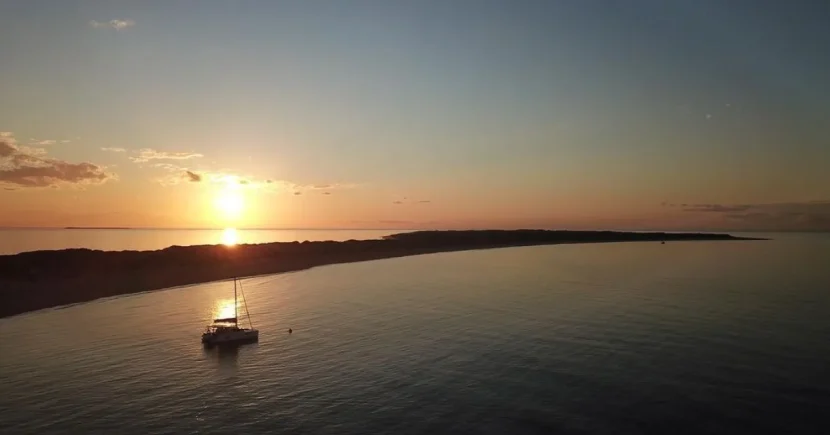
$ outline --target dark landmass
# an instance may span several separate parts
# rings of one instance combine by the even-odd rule
[[[295,271],[328,264],[354,262],[450,251],[553,244],[640,241],[750,240],[725,234],[679,233],[643,233],[598,231],[499,230],[478,230],[474,231],[421,231],[391,235],[379,240],[271,243],[233,246],[214,245],[176,246],[154,251],[106,251],[75,249],[30,252],[0,256],[0,318],[30,311],[113,296],[240,277]]]

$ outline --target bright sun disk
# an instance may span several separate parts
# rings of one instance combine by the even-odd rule
[[[240,192],[236,191],[223,191],[216,199],[216,208],[227,218],[239,218],[244,208],[244,202]]]

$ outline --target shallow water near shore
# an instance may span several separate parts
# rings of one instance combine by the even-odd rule
[[[830,237],[823,235],[782,235],[768,241],[586,244],[526,247],[448,253],[321,267],[299,272],[246,279],[242,285],[261,342],[229,351],[203,350],[198,337],[210,317],[221,314],[234,294],[231,281],[120,297],[0,319],[0,428],[9,434],[110,433],[134,434],[311,433],[317,434],[400,433],[824,433],[829,426],[823,415],[830,403],[829,345],[830,329]]]

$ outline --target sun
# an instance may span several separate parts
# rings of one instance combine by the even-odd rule
[[[236,191],[227,190],[220,193],[217,197],[215,203],[216,207],[223,217],[230,219],[235,219],[240,218],[244,210],[244,201],[240,191]]]

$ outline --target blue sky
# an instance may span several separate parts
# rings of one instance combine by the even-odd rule
[[[51,158],[72,162],[90,162],[117,173],[117,180],[98,190],[150,192],[160,170],[224,171],[304,185],[339,183],[362,186],[363,191],[334,208],[319,202],[308,210],[344,215],[343,207],[370,210],[388,220],[397,213],[368,203],[389,204],[391,196],[410,193],[458,206],[418,212],[421,220],[460,222],[490,214],[511,220],[503,208],[513,207],[522,222],[565,223],[609,214],[627,218],[660,219],[660,203],[768,204],[820,201],[830,199],[830,124],[826,119],[830,109],[830,6],[825,2],[791,1],[399,1],[8,1],[0,4],[0,131],[10,132],[21,147],[33,138],[67,139],[67,145],[46,148]],[[139,149],[202,155],[187,167],[147,168],[124,158]],[[23,188],[2,193],[23,210],[48,210],[36,202],[54,194]],[[100,148],[124,148],[124,153],[104,153]],[[183,194],[164,191],[157,194],[181,199]],[[97,203],[91,186],[82,195]],[[373,220],[370,215],[343,220]]]

